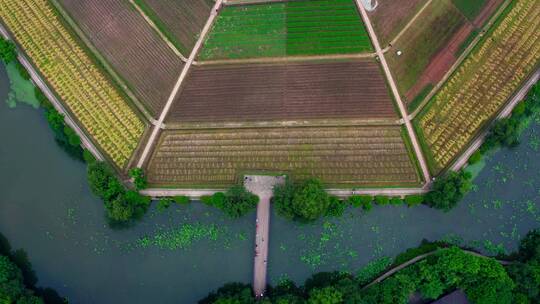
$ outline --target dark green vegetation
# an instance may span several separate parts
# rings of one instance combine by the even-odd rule
[[[63,304],[68,303],[66,299],[61,298],[55,290],[48,288],[37,288],[36,285],[38,281],[34,271],[26,253],[24,250],[12,250],[8,240],[0,233],[0,303],[5,304]]]
[[[129,171],[129,175],[133,180],[134,185],[136,190],[141,190],[147,188],[147,180],[145,175],[143,169],[139,168],[134,168]]]
[[[473,164],[479,161],[482,157],[482,156],[499,147],[514,148],[520,144],[520,137],[523,132],[530,123],[532,119],[540,113],[540,86],[537,82],[529,91],[527,97],[514,108],[510,116],[496,121],[490,130],[490,131],[483,144],[477,152],[470,157],[469,164]]]
[[[305,181],[296,183],[287,178],[285,184],[274,187],[274,196],[272,201],[278,213],[288,219],[309,222],[314,221],[323,216],[338,216],[342,215],[346,205],[336,197],[328,194],[325,190],[321,181],[316,179],[309,179]]]
[[[205,196],[201,197],[201,201],[206,204],[217,208],[223,211],[224,213],[233,218],[238,218],[254,210],[259,200],[257,196],[249,192],[242,185],[236,185],[227,190],[225,193],[219,192],[211,196]]]
[[[0,39],[0,59],[6,64],[7,64],[13,61],[17,58],[17,54],[16,47],[14,43],[8,40],[1,38]]]
[[[293,1],[282,3],[276,3],[225,7],[221,12],[200,54],[201,59],[226,59],[260,57],[361,53],[372,51],[370,39],[364,27],[355,4],[352,0],[315,0],[311,1]]]
[[[452,0],[452,1],[457,8],[470,20],[474,20],[476,16],[480,13],[485,4],[486,0]]]
[[[119,179],[116,176],[115,172],[106,163],[95,161],[88,164],[87,173],[89,185],[93,193],[103,200],[106,208],[108,218],[110,219],[112,224],[126,223],[130,221],[140,219],[147,211],[151,201],[149,197],[142,196],[136,191],[126,189]]]
[[[457,205],[464,195],[472,189],[472,175],[464,170],[457,172],[452,171],[440,177],[434,182],[432,190],[425,196],[425,202],[428,206],[448,212]]]
[[[54,134],[55,140],[58,145],[71,157],[78,160],[83,161],[85,160],[84,151],[81,145],[81,140],[74,130],[65,124],[64,116],[58,112],[48,100],[47,98],[40,89],[36,87],[35,90],[35,95],[44,111],[47,122]]]
[[[393,263],[388,259],[381,259],[369,264],[355,275],[343,272],[317,273],[307,280],[303,286],[297,287],[292,281],[284,280],[274,288],[269,287],[267,296],[262,303],[322,303],[407,304],[412,294],[418,293],[425,300],[435,300],[455,290],[464,290],[471,303],[482,304],[538,303],[540,297],[540,231],[531,231],[522,241],[518,252],[513,255],[515,262],[505,268],[496,259],[476,256],[457,247],[448,247],[442,242],[424,243],[417,248],[411,249],[397,256]],[[200,304],[223,303],[249,304],[255,302],[248,284],[232,283],[225,285],[199,302]],[[416,257],[428,254],[424,259],[406,267],[379,283],[369,285],[377,276]]]

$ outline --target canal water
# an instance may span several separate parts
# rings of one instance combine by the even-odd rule
[[[162,211],[153,208],[142,222],[128,229],[112,230],[106,223],[102,203],[90,193],[85,176],[85,165],[68,157],[55,143],[41,110],[22,103],[13,104],[13,97],[26,95],[12,93],[20,89],[15,82],[11,85],[3,66],[0,72],[0,230],[10,241],[12,247],[26,250],[37,274],[39,286],[52,287],[75,303],[194,303],[210,291],[229,281],[251,282],[252,272],[253,239],[255,217],[254,213],[239,220],[229,220],[218,211],[196,202],[186,206],[174,206]],[[520,238],[529,230],[540,226],[540,125],[536,122],[523,134],[523,144],[514,150],[501,150],[490,157],[475,181],[476,187],[457,208],[447,214],[421,206],[413,208],[398,206],[375,207],[368,215],[358,209],[351,209],[340,219],[326,219],[310,225],[295,224],[273,215],[270,235],[269,278],[274,283],[286,277],[301,283],[312,273],[325,270],[341,270],[354,271],[375,259],[394,256],[407,248],[416,246],[424,239],[443,239],[472,246],[491,254],[515,249]]]

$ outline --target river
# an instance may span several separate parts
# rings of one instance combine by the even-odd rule
[[[239,220],[228,220],[218,211],[196,202],[186,206],[173,206],[163,212],[153,208],[142,221],[130,229],[112,230],[106,223],[102,203],[90,193],[85,176],[85,165],[68,157],[56,144],[40,109],[23,104],[11,109],[6,101],[11,87],[5,70],[0,67],[0,217],[0,231],[10,240],[12,247],[26,249],[39,279],[38,286],[52,287],[75,303],[194,303],[210,291],[229,281],[251,282],[255,217],[254,213]],[[452,212],[444,213],[421,206],[413,208],[390,206],[376,207],[366,215],[359,209],[349,209],[342,218],[322,220],[312,225],[295,224],[273,215],[270,235],[269,276],[272,283],[286,277],[301,282],[314,272],[326,270],[355,270],[376,258],[395,255],[407,248],[417,246],[422,239],[445,239],[476,247],[488,253],[512,250],[527,231],[540,226],[540,125],[535,123],[523,134],[523,144],[514,150],[502,150],[491,156],[475,181],[475,189]]]

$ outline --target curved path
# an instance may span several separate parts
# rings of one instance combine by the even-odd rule
[[[420,261],[426,258],[439,252],[441,250],[439,249],[423,254],[412,259],[387,271],[362,288],[362,289],[366,289],[371,286],[380,282],[398,272],[403,269]],[[484,258],[491,258],[493,257],[486,256],[476,252],[462,249],[462,251],[468,254],[479,257]],[[504,265],[508,265],[513,262],[501,260],[497,260],[500,264]]]

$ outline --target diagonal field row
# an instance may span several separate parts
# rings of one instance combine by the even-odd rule
[[[187,1],[169,0],[134,0],[145,12],[175,46],[186,56],[190,53],[209,15],[213,5],[213,0],[191,0]]]
[[[526,78],[529,73],[537,66],[540,58],[540,1],[520,0],[513,3],[508,13],[494,29],[486,35],[483,42],[477,47],[431,101],[427,108],[415,122],[420,136],[424,141],[425,151],[431,163],[432,170],[438,172],[447,166],[466,146],[489,120],[496,114]]]
[[[343,118],[380,119],[397,119],[393,104],[378,64],[373,60],[353,60],[355,61],[320,62],[277,64],[224,65],[196,66],[192,68],[191,75],[187,80],[182,91],[173,105],[166,123],[185,122],[244,121],[292,119]]]
[[[95,47],[102,53],[139,99],[144,102],[153,114],[158,114],[162,110],[180,72],[183,66],[182,61],[176,55],[143,18],[131,5],[128,0],[60,0],[64,8],[76,21]]]
[[[165,131],[147,168],[150,183],[163,186],[173,185],[186,187],[202,185],[225,186],[233,184],[241,173],[253,171],[266,171],[291,174],[293,178],[302,179],[314,176],[321,178],[327,185],[342,186],[355,186],[420,185],[419,178],[406,146],[399,126],[381,127],[275,128]]]
[[[37,67],[86,130],[107,154],[119,167],[123,167],[131,156],[144,130],[144,125],[115,88],[64,27],[46,0],[8,0],[0,2],[0,16]]]
[[[227,6],[223,8],[200,54],[200,60],[264,57],[306,55],[346,54],[372,51],[371,43],[353,0],[314,0],[310,1],[296,1],[238,6]]]

